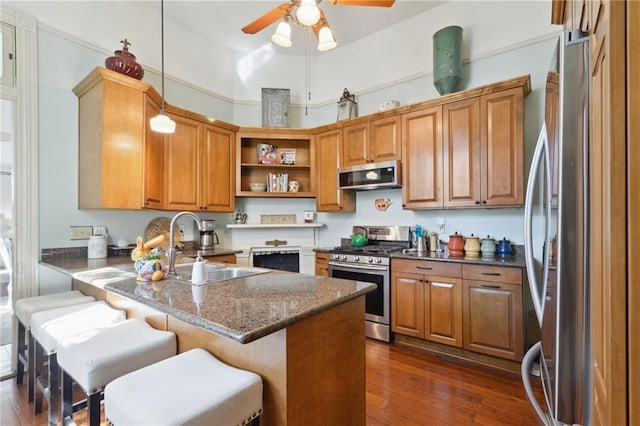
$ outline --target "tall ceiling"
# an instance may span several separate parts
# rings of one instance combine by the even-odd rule
[[[207,40],[237,52],[250,52],[269,42],[278,21],[254,35],[243,34],[241,28],[287,0],[237,0],[233,1],[211,0],[165,0],[165,28],[175,25],[192,31]],[[90,28],[92,32],[110,32],[113,23],[125,18],[134,19],[137,25],[155,28],[159,26],[160,0],[112,1],[89,0],[61,1],[57,0],[41,1],[3,1],[4,6],[32,16],[47,26],[77,36],[75,28]],[[339,47],[422,13],[445,2],[432,0],[397,0],[391,8],[335,5],[323,0],[319,5],[324,10],[336,38]],[[301,27],[294,26],[292,33],[293,48],[276,47],[278,53],[304,55],[307,49],[307,35]],[[310,54],[318,54],[315,48],[315,37],[310,36]]]

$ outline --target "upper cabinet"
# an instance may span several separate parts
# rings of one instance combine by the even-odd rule
[[[96,68],[73,89],[79,100],[79,155],[78,204],[81,209],[109,208],[121,209],[157,208],[161,205],[162,181],[160,177],[162,164],[161,139],[148,131],[148,118],[154,115],[159,108],[149,95],[151,89],[149,85],[118,73],[101,68]]]
[[[150,130],[149,120],[159,112],[161,98],[151,85],[103,68],[96,68],[73,89],[79,100],[79,209],[93,208],[191,210],[230,212],[234,210],[235,138],[236,126],[216,120],[214,126],[208,117],[170,106],[165,109],[176,122],[176,133],[166,135]]]
[[[306,198],[315,197],[315,179],[312,178],[314,170],[314,145],[311,131],[292,129],[258,128],[243,128],[238,132],[236,145],[237,153],[240,162],[236,178],[236,195],[247,197],[285,197]],[[263,192],[257,192],[251,191],[250,183],[267,183],[267,190]],[[262,154],[260,149],[266,149],[273,152],[272,160],[261,160]],[[297,181],[299,185],[297,191],[290,191],[287,186],[287,182]]]
[[[315,136],[316,168],[316,179],[317,184],[316,199],[316,210],[320,212],[351,212],[355,211],[355,192],[338,189],[338,178],[337,169],[340,167],[343,141],[342,140],[343,132],[340,128],[320,133]]]
[[[521,206],[524,200],[523,187],[523,169],[524,137],[523,132],[524,98],[529,92],[529,76],[516,78],[492,85],[453,94],[422,104],[424,109],[408,111],[402,115],[403,186],[403,208],[410,209],[488,207],[506,207]]]
[[[349,166],[393,160],[399,160],[401,157],[401,120],[400,115],[395,115],[343,127],[343,140],[344,138],[342,161],[341,166]]]
[[[180,115],[168,113],[176,123],[176,133],[164,135],[164,207],[169,210],[180,210],[222,212],[232,212],[235,205],[234,177],[235,171],[235,133],[229,130],[217,127]]]

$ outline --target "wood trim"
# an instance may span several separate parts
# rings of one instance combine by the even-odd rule
[[[558,25],[562,25],[565,20],[565,0],[552,0],[551,11],[551,24]]]
[[[640,51],[637,47],[640,43],[640,1],[628,1],[627,6],[627,110],[627,168],[628,172],[627,181],[627,198],[628,238],[627,242],[628,260],[637,259],[640,254],[640,214],[640,166],[640,151],[637,138],[640,133],[640,70]],[[640,424],[640,341],[633,332],[640,329],[640,288],[636,285],[628,285],[628,329],[627,338],[629,346],[628,361],[629,393],[628,397],[629,417],[629,424]],[[634,261],[628,261],[628,283],[640,284],[640,262]],[[636,140],[631,140],[635,136]]]

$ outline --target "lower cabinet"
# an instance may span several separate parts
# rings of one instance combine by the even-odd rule
[[[522,302],[522,270],[518,268],[486,265],[468,265],[438,261],[393,259],[391,269],[392,292],[391,301],[391,314],[392,332],[502,358],[521,361],[524,350],[524,327]]]
[[[319,252],[315,252],[315,275],[325,277],[329,277],[328,269],[329,253]]]
[[[524,332],[522,288],[522,271],[518,268],[492,267],[473,265],[463,265],[463,272],[463,347],[469,350],[503,358],[520,361],[524,351]]]
[[[447,264],[442,262],[418,261],[394,259],[392,265],[392,331],[402,334],[425,339],[436,342],[458,347],[462,347],[462,290],[459,264]]]

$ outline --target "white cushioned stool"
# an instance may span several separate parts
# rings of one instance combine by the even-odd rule
[[[150,326],[146,321],[138,319],[129,319],[105,330],[81,342],[64,342],[59,345],[57,356],[58,365],[62,372],[62,396],[63,404],[62,419],[63,423],[72,417],[74,406],[72,396],[72,385],[74,380],[87,394],[88,424],[92,426],[100,424],[100,407],[101,393],[105,386],[118,377],[165,359],[176,355],[177,347],[175,333],[158,330]]]
[[[35,359],[34,364],[35,380],[35,405],[34,409],[36,414],[42,412],[42,399],[43,395],[48,401],[48,408],[49,424],[57,424],[60,410],[60,375],[57,363],[57,347],[64,342],[78,342],[86,339],[115,324],[126,320],[126,312],[111,307],[104,301],[94,302],[49,310],[36,313],[31,316],[31,330],[35,343]],[[48,380],[45,380],[45,366],[48,361]]]
[[[105,389],[105,416],[114,426],[153,425],[208,425],[225,426],[246,425],[252,422],[259,424],[259,417],[262,412],[262,380],[258,374],[226,365],[203,349],[194,349],[123,376],[108,384]]]
[[[52,309],[95,301],[95,297],[86,296],[78,290],[72,290],[53,294],[30,297],[17,300],[14,306],[14,312],[18,322],[18,336],[15,354],[17,362],[17,367],[16,384],[21,384],[23,380],[23,376],[26,368],[28,372],[27,389],[29,403],[34,400],[35,370],[33,364],[35,357],[35,345],[30,331],[31,327],[31,315],[38,312]]]

